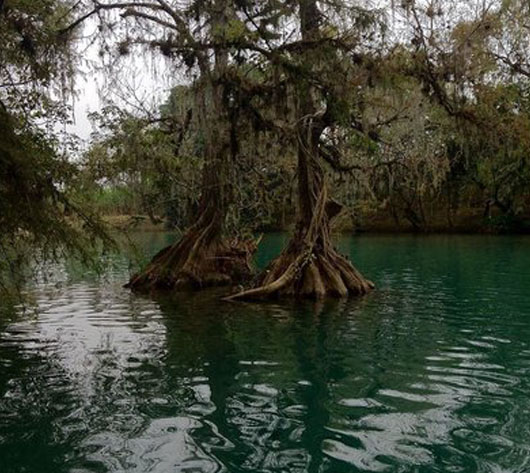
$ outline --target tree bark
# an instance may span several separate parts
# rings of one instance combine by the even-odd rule
[[[318,94],[310,80],[297,80],[297,145],[298,167],[298,205],[299,216],[295,232],[285,250],[275,259],[258,279],[258,287],[230,296],[228,300],[268,298],[287,295],[320,299],[328,296],[341,297],[366,294],[374,287],[373,283],[367,280],[358,272],[347,258],[336,251],[331,241],[330,232],[330,223],[342,210],[341,205],[329,198],[324,171],[320,163],[319,150],[320,138],[326,127],[322,113],[318,110],[319,99]],[[309,40],[318,34],[320,18],[316,0],[300,0],[300,18],[303,39]]]
[[[311,125],[306,124],[301,127],[298,153],[299,205],[299,218],[295,232],[286,248],[268,267],[259,277],[257,287],[231,296],[228,300],[245,299],[261,299],[282,296],[296,296],[319,299],[330,296],[335,297],[345,297],[349,295],[365,295],[375,286],[360,274],[346,257],[338,253],[331,242],[330,227],[332,219],[340,213],[342,206],[329,198],[323,170],[318,161],[318,151],[315,139],[318,134]]]
[[[215,52],[215,57],[211,69],[202,62],[201,71],[201,78],[195,85],[197,114],[204,144],[205,161],[202,173],[202,187],[199,207],[195,223],[189,227],[179,241],[158,253],[144,270],[133,276],[127,286],[136,290],[163,289],[198,288],[237,283],[251,275],[251,257],[256,248],[255,242],[230,242],[223,239],[223,231],[226,215],[232,200],[232,174],[236,150],[233,145],[232,130],[235,125],[230,118],[227,90],[223,83],[223,78],[228,66],[228,49],[221,46]],[[219,34],[226,25],[229,6],[228,0],[218,0],[212,19],[212,30],[214,35]]]

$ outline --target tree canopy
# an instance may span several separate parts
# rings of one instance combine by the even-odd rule
[[[62,136],[56,124],[66,121],[68,116],[66,96],[71,92],[75,65],[73,58],[73,46],[68,35],[59,34],[60,29],[66,26],[71,19],[73,2],[54,0],[37,2],[22,0],[0,1],[0,36],[3,46],[0,52],[0,223],[2,230],[0,237],[0,285],[5,289],[22,274],[21,267],[37,255],[45,259],[65,251],[73,251],[87,259],[96,239],[110,240],[96,216],[89,213],[68,189],[75,187],[78,171],[68,152],[72,143]]]

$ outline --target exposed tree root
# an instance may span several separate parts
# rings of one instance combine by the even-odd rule
[[[229,300],[242,300],[263,299],[282,296],[296,296],[308,298],[321,299],[327,297],[346,297],[350,295],[364,295],[374,288],[374,284],[363,277],[353,266],[350,261],[332,249],[325,252],[320,249],[300,249],[293,251],[292,246],[272,263],[262,276],[262,280],[259,286],[225,298]]]
[[[236,284],[250,278],[252,273],[251,258],[257,247],[257,242],[251,241],[236,241],[228,242],[215,238],[208,242],[206,228],[203,233],[198,233],[192,228],[182,237],[180,241],[160,251],[152,260],[145,269],[134,275],[126,286],[134,290],[145,291],[156,289],[166,290],[195,289]]]
[[[330,216],[329,212],[337,215],[336,203],[331,207],[326,198],[325,187],[319,197],[312,220],[308,227],[300,225],[295,235],[285,250],[269,266],[259,277],[257,287],[229,296],[225,300],[244,300],[263,299],[284,296],[295,296],[308,298],[321,299],[327,297],[346,297],[350,295],[364,295],[374,288],[374,284],[365,278],[358,272],[347,258],[341,255],[333,248],[329,236],[328,224]]]

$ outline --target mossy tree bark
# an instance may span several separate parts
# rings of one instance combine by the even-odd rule
[[[228,300],[269,298],[280,296],[297,296],[310,298],[341,297],[366,294],[374,287],[373,283],[364,278],[346,257],[338,253],[332,243],[330,233],[330,223],[342,211],[342,206],[329,197],[324,170],[321,166],[319,148],[320,139],[327,126],[324,113],[319,111],[318,105],[323,103],[310,79],[298,78],[296,82],[297,98],[297,118],[298,196],[299,216],[295,232],[286,248],[258,278],[258,284],[255,288],[230,296]],[[302,37],[309,42],[318,37],[320,17],[316,0],[299,0]],[[314,60],[308,56],[302,59],[309,61]]]
[[[137,290],[193,288],[233,284],[249,277],[251,270],[250,260],[256,246],[251,242],[226,241],[222,236],[226,215],[232,200],[232,182],[233,162],[237,153],[233,130],[236,125],[230,114],[230,99],[228,90],[223,79],[228,68],[228,48],[223,47],[222,41],[218,40],[220,46],[216,48],[212,65],[203,57],[199,57],[200,78],[195,85],[197,114],[204,146],[205,161],[202,173],[202,187],[199,208],[195,222],[184,233],[180,240],[157,254],[144,270],[133,276],[127,286]],[[212,12],[212,36],[221,35],[228,20],[230,4],[227,0],[217,0]]]
[[[228,242],[222,238],[225,217],[231,197],[229,151],[219,140],[214,148],[208,151],[208,158],[203,169],[202,192],[196,221],[185,232],[179,241],[158,253],[144,270],[133,276],[128,285],[131,289],[164,289],[197,288],[219,285],[227,285],[240,281],[249,276],[251,271],[250,260],[254,249],[252,245],[239,242]]]

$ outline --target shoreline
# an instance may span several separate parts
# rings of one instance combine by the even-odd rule
[[[481,221],[474,219],[466,224],[461,222],[452,226],[437,223],[421,229],[416,229],[411,225],[402,224],[396,225],[388,220],[375,219],[369,223],[365,222],[357,226],[343,220],[338,222],[332,232],[337,235],[416,235],[420,236],[435,235],[530,235],[530,226],[524,226],[520,228],[504,228],[497,226],[485,224]],[[179,228],[168,228],[164,219],[157,223],[153,223],[147,215],[107,215],[102,217],[103,221],[110,226],[122,231],[155,232],[178,232]],[[268,227],[259,229],[255,233],[280,233],[289,231],[290,227]]]

